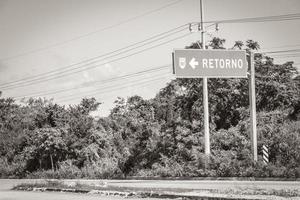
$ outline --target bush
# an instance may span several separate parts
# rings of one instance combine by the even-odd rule
[[[58,165],[58,169],[54,171],[52,170],[38,170],[34,172],[27,175],[27,178],[42,178],[46,179],[50,178],[61,179],[70,179],[81,178],[82,176],[81,170],[76,166],[74,165],[72,160],[65,160],[67,161],[59,162]]]
[[[8,163],[6,158],[2,157],[0,159],[0,177],[3,178],[7,178],[12,174],[11,169],[11,168]]]
[[[177,162],[172,158],[167,158],[169,157],[165,156],[162,155],[159,163],[155,163],[152,167],[153,173],[154,176],[165,177],[180,177],[184,175],[184,173],[183,166]]]
[[[77,178],[81,178],[82,176],[81,170],[76,166],[74,165],[72,160],[65,160],[67,161],[60,162],[59,165],[59,170],[57,172],[59,176],[59,178],[64,178],[64,179],[68,178],[70,179]]]
[[[93,163],[88,163],[82,168],[81,169],[82,175],[83,177],[104,179],[109,178],[116,178],[121,177],[121,171],[118,166],[117,160],[112,158],[103,158],[98,161]]]
[[[21,178],[25,176],[26,172],[26,163],[22,155],[17,155],[13,158],[15,159],[11,162],[7,162],[9,161],[5,158],[3,157],[0,158],[0,178]]]

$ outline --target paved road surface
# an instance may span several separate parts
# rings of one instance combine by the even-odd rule
[[[121,199],[123,200],[125,198],[117,197],[112,197],[102,196],[95,194],[84,194],[70,193],[48,192],[43,192],[21,191],[14,191],[10,190],[12,187],[20,183],[29,182],[37,182],[39,181],[31,180],[14,180],[0,179],[0,200],[117,200]],[[127,198],[125,199],[132,200],[140,200],[139,198]],[[143,198],[142,200],[150,200],[150,198]]]
[[[221,180],[64,180],[65,182],[74,183],[78,182],[88,184],[95,184],[93,185],[101,184],[101,182],[106,182],[110,186],[128,187],[151,188],[169,188],[174,189],[178,188],[185,189],[192,189],[196,190],[211,189],[225,190],[232,189],[257,189],[268,190],[277,189],[275,190],[288,189],[292,190],[296,189],[300,190],[300,181],[243,181]]]
[[[38,192],[18,191],[0,191],[0,199],[3,200],[116,200],[123,199],[125,198],[118,197],[111,197],[103,196],[88,194],[65,193],[53,192]],[[135,198],[126,198],[126,199],[130,200]]]
[[[132,187],[137,187],[144,188],[142,187],[153,188],[173,188],[171,189],[181,188],[198,190],[209,189],[216,189],[220,190],[233,189],[258,189],[267,190],[274,189],[278,190],[285,189],[289,189],[291,190],[296,189],[300,190],[300,182],[294,181],[238,181],[200,180],[192,180],[186,181],[180,180],[176,181],[164,180],[63,180],[69,183],[75,182],[79,182],[91,184],[95,185],[100,184],[104,182],[111,186]],[[38,200],[43,199],[48,200],[65,200],[69,199],[76,200],[82,200],[83,198],[89,200],[100,199],[106,200],[123,199],[119,197],[104,197],[97,195],[79,194],[67,193],[45,192],[33,192],[13,191],[9,190],[15,185],[26,182],[41,182],[42,180],[17,180],[0,179],[0,200]]]
[[[141,187],[164,188],[174,188],[197,189],[220,189],[218,190],[227,189],[232,189],[251,188],[258,189],[256,188],[267,189],[296,189],[300,190],[300,181],[244,181],[232,181],[208,180],[210,181],[204,180],[197,180],[193,181],[193,180],[186,181],[180,180],[176,181],[160,180],[161,181],[155,180],[141,180],[143,181],[135,180],[131,180],[127,181],[123,180],[119,181],[115,180],[110,180],[112,181],[108,181],[108,185],[120,186],[129,187]]]

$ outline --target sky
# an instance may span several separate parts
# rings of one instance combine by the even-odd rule
[[[40,81],[32,85],[23,84],[16,88],[10,89],[1,89],[1,84],[49,72],[55,70],[61,70],[75,63],[108,53],[151,37],[187,23],[199,21],[200,12],[198,0],[92,0],[0,0],[0,91],[2,91],[2,97],[14,97],[18,100],[27,95],[34,94],[53,93],[48,95],[35,95],[53,99],[56,103],[67,105],[78,104],[83,97],[93,96],[102,103],[95,115],[100,116],[107,116],[112,108],[118,96],[126,98],[133,95],[139,95],[146,99],[153,98],[158,92],[162,88],[173,79],[171,66],[132,77],[121,78],[113,78],[127,75],[154,68],[171,64],[171,54],[174,48],[182,48],[200,39],[200,33],[192,33],[185,37],[157,47],[129,56],[130,52],[115,57],[107,58],[90,66],[96,66],[91,69],[83,70],[74,74],[47,81]],[[214,36],[226,39],[225,47],[231,47],[238,40],[245,41],[251,38],[259,43],[263,51],[294,49],[300,47],[300,20],[231,24],[220,24],[218,32],[212,26],[207,31],[206,38],[208,42]],[[203,0],[203,9],[204,21],[223,20],[300,13],[300,0]],[[293,61],[300,67],[300,57],[287,57],[274,59],[276,63],[282,63],[286,61]],[[153,45],[179,37],[189,32],[188,29],[152,44]],[[106,83],[101,81],[114,79]],[[65,91],[57,93],[58,89]],[[124,58],[112,60],[123,56]]]

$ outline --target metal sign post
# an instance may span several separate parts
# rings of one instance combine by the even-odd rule
[[[210,155],[210,143],[209,124],[209,113],[208,96],[207,77],[203,77],[203,99],[204,117],[204,129],[205,147],[205,155],[208,156]],[[205,29],[203,23],[203,15],[204,17],[203,11],[203,7],[202,0],[200,0],[200,17],[201,33],[202,49],[206,49],[205,33]]]
[[[257,133],[256,110],[256,103],[255,84],[255,74],[254,57],[254,53],[252,52],[250,52],[249,66],[250,70],[249,87],[249,91],[250,109],[250,123],[251,131],[250,135],[251,139],[251,145],[253,157],[253,160],[256,162],[258,160],[257,149]]]

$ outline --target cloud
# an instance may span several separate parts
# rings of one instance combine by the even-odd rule
[[[84,83],[89,82],[95,81],[94,80],[94,79],[90,74],[88,71],[83,71],[83,81]]]
[[[67,77],[67,79],[64,79],[63,83],[60,83],[59,86],[61,88],[71,88],[78,87],[78,89],[74,90],[70,90],[69,94],[75,94],[82,93],[83,95],[87,92],[95,89],[102,85],[101,82],[118,76],[122,76],[120,73],[121,70],[118,68],[116,68],[110,64],[106,64],[96,68],[88,70],[83,71],[75,75],[76,76]],[[57,83],[55,87],[58,87]]]
[[[109,63],[106,63],[106,64],[91,70],[85,71],[82,73],[83,79],[82,85],[83,85],[87,86],[92,85],[96,82],[98,82],[102,80],[107,80],[111,78],[117,77],[122,75],[120,68],[116,67],[115,67]]]
[[[104,66],[104,68],[100,69],[101,72],[104,77],[110,77],[120,75],[120,68],[116,67],[115,67],[109,63],[106,63]]]

